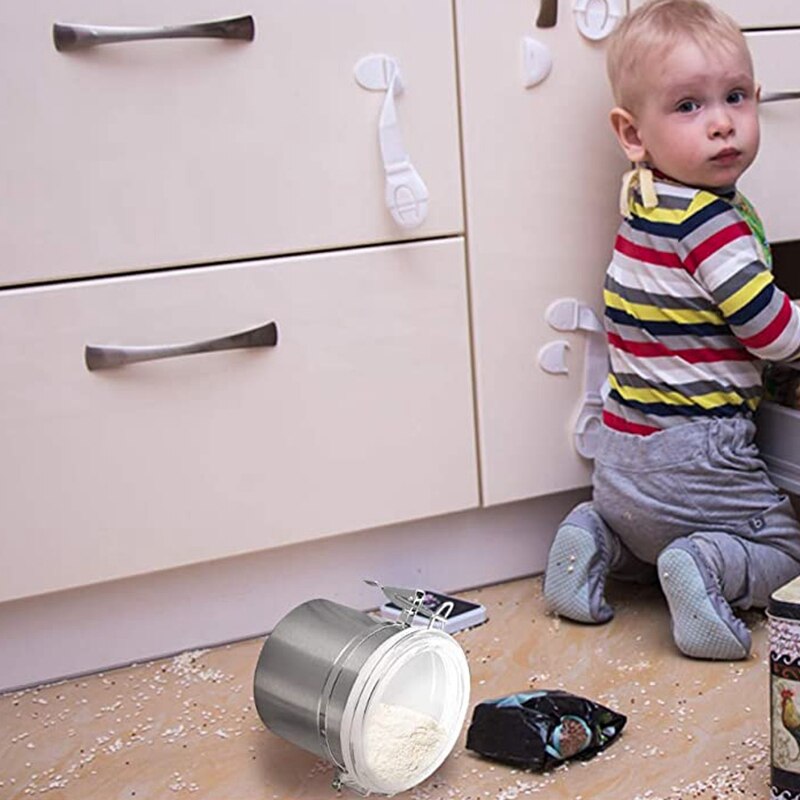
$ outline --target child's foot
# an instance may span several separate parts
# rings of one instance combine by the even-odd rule
[[[677,646],[685,655],[696,658],[718,660],[737,660],[747,658],[751,648],[751,635],[745,624],[735,616],[727,601],[723,597],[717,582],[700,555],[688,541],[673,545],[662,552],[658,559],[658,571],[659,579],[670,609],[673,637]]]
[[[544,583],[544,595],[550,609],[565,617],[579,622],[594,623],[605,623],[613,617],[613,610],[606,604],[603,594],[608,566],[605,525],[590,503],[584,503],[573,510],[559,527],[549,552]]]

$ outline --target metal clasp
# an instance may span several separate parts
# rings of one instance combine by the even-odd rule
[[[436,627],[443,629],[446,621],[454,607],[452,600],[441,603],[434,611],[424,604],[426,594],[424,590],[399,587],[384,586],[374,580],[364,579],[365,583],[380,589],[387,599],[402,610],[397,623],[405,628],[412,625],[417,615],[428,618],[428,629]]]

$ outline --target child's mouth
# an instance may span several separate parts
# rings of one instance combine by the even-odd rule
[[[714,163],[725,165],[733,163],[739,159],[741,152],[734,148],[728,148],[721,151],[711,158]]]

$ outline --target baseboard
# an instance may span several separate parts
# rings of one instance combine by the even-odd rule
[[[369,609],[379,606],[382,596],[361,579],[373,578],[385,584],[436,588],[452,592],[533,574],[543,570],[548,546],[559,520],[588,493],[584,489],[527,501],[369,530],[151,574],[2,603],[0,609],[0,691],[29,686],[265,634],[292,608],[310,598],[323,597],[358,608]]]

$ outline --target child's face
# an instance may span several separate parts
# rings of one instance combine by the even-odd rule
[[[749,61],[743,53],[719,47],[712,53],[704,52],[693,42],[687,41],[678,45],[662,59],[651,58],[653,73],[646,86],[643,101],[635,122],[645,157],[652,165],[672,178],[693,186],[719,189],[733,185],[755,159],[759,144],[757,93]]]

